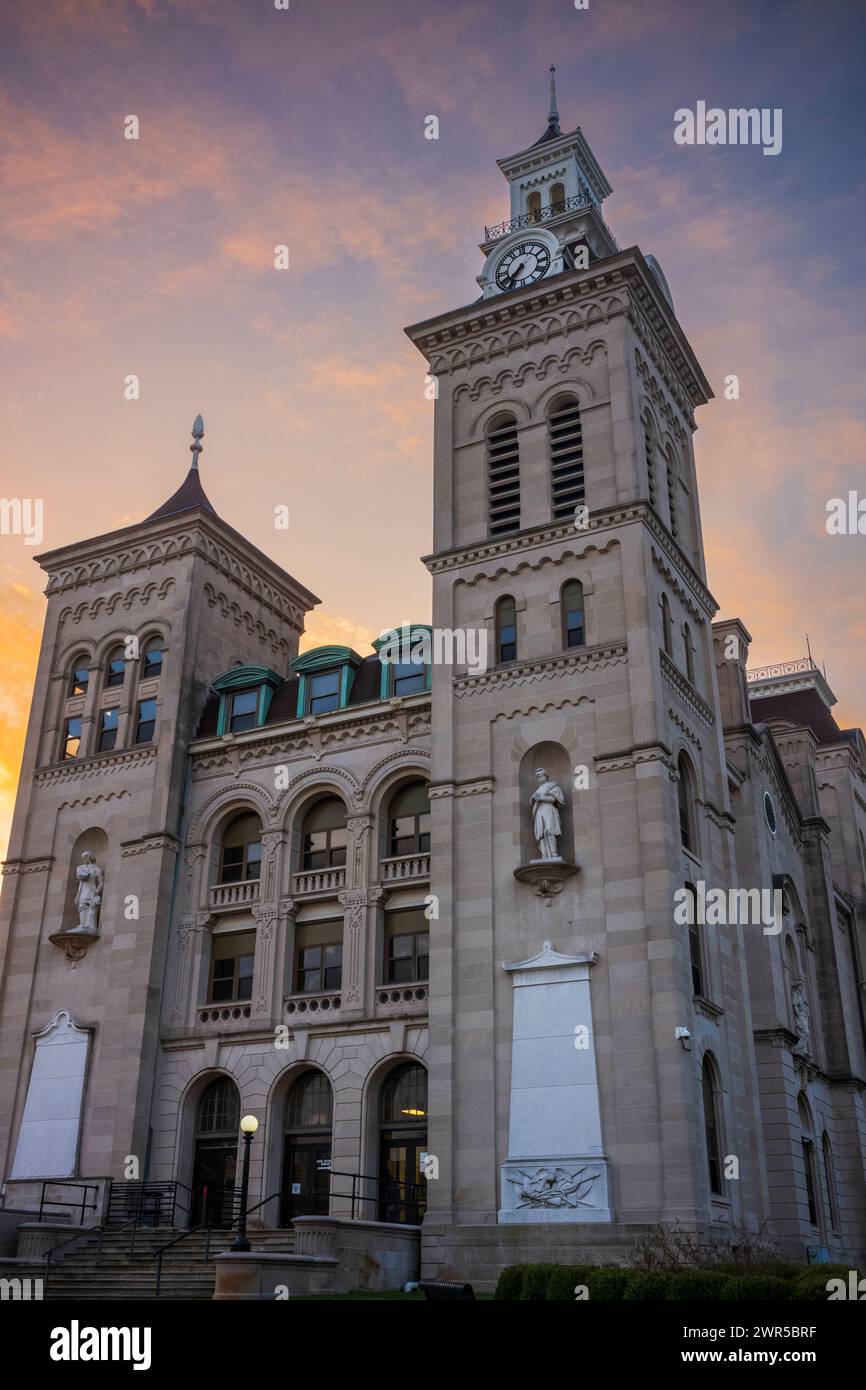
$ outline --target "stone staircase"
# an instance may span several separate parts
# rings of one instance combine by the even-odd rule
[[[47,1275],[44,1260],[0,1262],[0,1278],[44,1279],[43,1298],[64,1301],[150,1299],[155,1297],[157,1263],[156,1252],[183,1232],[169,1227],[138,1229],[133,1250],[130,1254],[131,1229],[103,1228],[101,1242],[97,1229],[82,1235],[81,1239],[53,1258]],[[229,1248],[236,1235],[231,1231],[211,1231],[209,1257],[206,1263],[206,1231],[196,1231],[171,1248],[163,1257],[160,1298],[180,1300],[208,1300],[213,1297],[215,1280],[213,1256]],[[295,1238],[293,1230],[248,1231],[252,1249],[276,1253],[294,1252]]]

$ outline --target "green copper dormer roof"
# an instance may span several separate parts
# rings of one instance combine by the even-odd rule
[[[429,640],[432,630],[432,625],[423,623],[407,623],[397,627],[384,630],[371,644],[374,650],[378,653],[385,647],[389,648],[388,656],[391,654],[390,649],[402,646],[411,646]]]
[[[361,665],[363,658],[350,648],[341,646],[324,646],[307,652],[295,659],[291,664],[294,671],[305,674],[330,668],[348,663],[355,669]]]
[[[265,684],[274,688],[282,684],[283,677],[268,668],[255,665],[236,665],[223,673],[212,682],[213,689],[222,694],[243,689],[248,689]]]

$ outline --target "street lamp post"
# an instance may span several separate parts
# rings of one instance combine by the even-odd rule
[[[251,1141],[258,1127],[258,1122],[255,1116],[247,1115],[242,1118],[240,1126],[244,1141],[244,1147],[241,1190],[240,1209],[237,1238],[230,1248],[235,1252],[249,1252],[251,1247],[246,1235],[247,1202],[248,1198],[250,1152]]]

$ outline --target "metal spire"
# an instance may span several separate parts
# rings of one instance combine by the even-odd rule
[[[191,433],[194,441],[189,447],[193,455],[192,466],[194,469],[198,469],[199,456],[203,449],[201,441],[204,435],[204,425],[202,415],[198,414],[194,421]]]
[[[557,105],[556,82],[555,74],[556,70],[554,65],[550,65],[550,103],[548,115],[548,125],[559,131],[559,123],[560,119]]]

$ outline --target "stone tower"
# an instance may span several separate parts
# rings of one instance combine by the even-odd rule
[[[710,937],[675,922],[675,894],[687,885],[733,883],[733,843],[710,626],[716,606],[706,586],[693,450],[694,412],[712,393],[678,320],[662,269],[634,246],[620,250],[602,216],[608,183],[581,130],[561,132],[553,84],[547,128],[536,144],[498,163],[510,187],[510,220],[485,231],[481,299],[406,330],[435,377],[433,609],[434,629],[483,629],[490,653],[486,673],[439,664],[432,673],[432,886],[440,912],[431,937],[430,1151],[440,1160],[425,1226],[426,1269],[479,1277],[511,1259],[581,1257],[589,1240],[606,1250],[648,1223],[678,1219],[694,1228],[715,1222],[756,1224],[765,1213],[741,927],[719,928]],[[558,864],[540,862],[529,807],[539,768],[563,790]],[[724,1113],[726,1153],[739,1155],[740,1181],[708,1171],[704,1099]]]
[[[2,897],[0,1009],[0,1163],[9,1201],[37,1179],[123,1177],[127,1156],[135,1156],[145,1176],[166,944],[182,837],[189,739],[193,736],[213,673],[239,662],[264,665],[284,677],[297,653],[306,611],[318,600],[218,516],[201,486],[198,465],[203,427],[200,416],[193,427],[193,464],[177,493],[143,522],[39,556],[47,577],[47,608]],[[83,862],[97,866],[101,898],[87,920],[76,908],[77,867]]]

